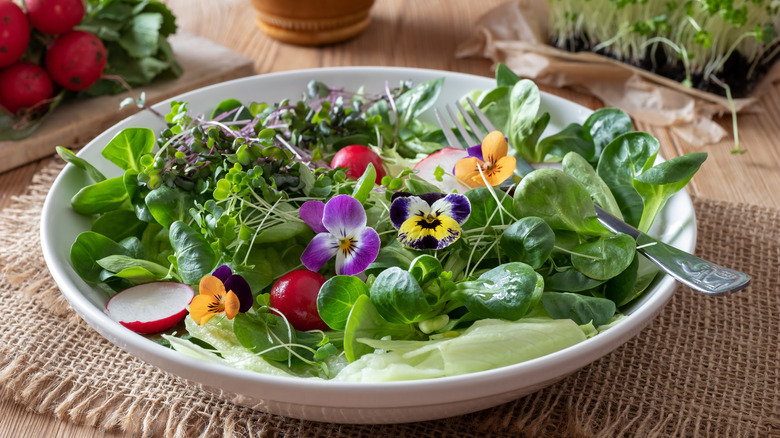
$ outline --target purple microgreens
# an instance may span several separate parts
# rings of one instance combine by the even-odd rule
[[[293,105],[284,105],[277,108],[265,119],[265,128],[270,129],[284,129],[288,127],[288,125],[280,116],[284,113],[282,112],[294,110],[297,108]]]
[[[318,271],[334,256],[336,256],[335,267],[336,275],[355,275],[365,270],[377,257],[380,247],[380,237],[373,228],[366,226],[367,222],[366,212],[360,202],[348,195],[340,195],[331,199],[324,205],[319,223],[325,230],[314,237],[301,256],[301,261],[309,270]],[[311,203],[301,218],[311,226],[317,223],[317,215],[320,208]]]
[[[455,242],[461,235],[461,225],[469,218],[471,207],[468,198],[460,194],[425,193],[421,195],[398,196],[392,202],[390,209],[390,217],[394,227],[399,230],[398,241],[405,247],[417,250],[442,249]]]
[[[287,149],[300,161],[304,161],[302,153],[306,154],[302,150],[293,146],[279,135],[275,138]],[[306,163],[307,165],[310,163]]]
[[[243,109],[243,106],[239,106],[237,107],[232,109],[228,111],[222,113],[213,118],[214,123],[215,122],[219,122],[234,114],[238,114],[241,109]]]
[[[345,97],[346,98],[350,99],[358,95],[358,93],[348,91],[342,88],[331,88],[327,96],[316,99],[310,100],[310,107],[317,111],[321,110],[324,102],[328,102],[332,105],[337,105],[341,103]]]

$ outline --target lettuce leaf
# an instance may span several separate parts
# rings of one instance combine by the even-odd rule
[[[519,363],[555,352],[576,344],[586,339],[586,332],[570,319],[529,318],[511,322],[495,319],[483,319],[476,322],[457,336],[427,341],[402,341],[367,339],[358,340],[378,350],[374,353],[365,355],[347,366],[336,376],[334,380],[353,381],[388,381],[422,379],[457,375],[486,370]]]
[[[172,336],[164,335],[164,337],[176,351],[194,358],[215,363],[219,363],[236,368],[253,371],[276,376],[294,376],[278,367],[271,364],[258,355],[253,353],[241,345],[233,332],[232,321],[220,316],[214,317],[201,327],[195,323],[189,315],[185,318],[185,326],[190,335],[212,345],[222,357],[187,340]]]

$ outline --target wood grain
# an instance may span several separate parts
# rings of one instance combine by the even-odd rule
[[[347,42],[320,47],[299,47],[276,42],[262,34],[256,27],[254,13],[247,0],[167,0],[177,17],[181,29],[216,42],[250,58],[256,72],[263,73],[307,68],[352,65],[384,65],[429,68],[492,76],[491,63],[485,59],[456,59],[454,55],[457,45],[471,36],[471,27],[478,17],[506,0],[471,1],[467,0],[377,0],[372,13],[372,24],[364,34]],[[740,116],[739,123],[742,147],[749,151],[744,155],[730,155],[733,143],[730,139],[705,148],[696,148],[671,136],[667,130],[640,125],[640,129],[647,130],[661,140],[663,156],[670,157],[697,150],[705,150],[711,155],[692,183],[691,191],[699,196],[780,207],[780,167],[780,152],[775,142],[780,136],[780,89],[776,86],[771,92],[761,98],[762,111]],[[0,401],[0,437],[88,437],[123,436],[55,419],[53,414],[39,414],[30,412],[6,398]],[[31,164],[0,174],[0,213],[12,196],[24,192],[41,163]],[[602,105],[592,97],[569,90],[542,88],[547,91],[595,109]],[[718,120],[730,131],[730,118]]]
[[[9,400],[0,400],[0,438],[95,438],[99,437],[112,438],[128,437],[128,435],[118,432],[108,432],[84,425],[80,425],[70,422],[58,420],[49,414],[42,414],[31,411]]]

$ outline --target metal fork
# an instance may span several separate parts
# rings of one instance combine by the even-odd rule
[[[673,278],[697,291],[710,295],[718,295],[735,292],[747,287],[751,280],[751,276],[741,272],[712,263],[664,243],[640,231],[595,205],[595,209],[599,222],[612,232],[628,234],[637,241],[637,250]],[[456,107],[468,127],[461,122],[450,104],[445,107],[457,130],[467,144],[463,145],[446,122],[438,109],[434,110],[437,119],[450,145],[455,148],[464,148],[479,144],[486,134],[458,101]],[[488,132],[497,130],[487,117],[469,97],[467,101],[474,113]],[[534,170],[532,165],[517,155],[517,170],[522,176]],[[473,133],[479,141],[474,141]]]

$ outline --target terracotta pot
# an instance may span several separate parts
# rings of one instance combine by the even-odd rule
[[[356,36],[367,28],[370,22],[370,10],[375,0],[252,0],[252,5],[258,12],[258,25],[262,31],[273,38],[288,43],[304,45],[317,45],[338,42]]]

